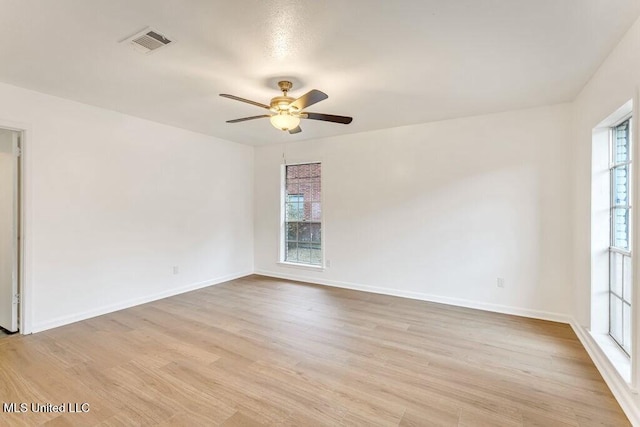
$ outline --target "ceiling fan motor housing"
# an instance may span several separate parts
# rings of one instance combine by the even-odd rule
[[[293,112],[298,109],[289,105],[296,99],[288,96],[287,92],[292,89],[293,85],[291,81],[279,81],[278,85],[280,89],[283,93],[283,96],[279,96],[271,99],[270,108],[274,113],[278,113],[284,111]]]
[[[288,111],[292,112],[296,111],[295,107],[290,107],[290,104],[296,99],[288,96],[279,96],[271,99],[270,106],[271,111],[277,113],[281,111]]]

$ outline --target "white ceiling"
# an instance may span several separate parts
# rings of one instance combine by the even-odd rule
[[[260,144],[306,139],[563,102],[572,100],[640,13],[639,0],[323,0],[225,0],[0,0],[0,81],[247,144]],[[294,80],[294,98],[315,87],[327,93],[330,98],[308,109],[315,112],[354,116],[351,126],[303,120],[301,134],[290,135],[273,128],[267,119],[228,125],[225,120],[265,113],[260,108],[219,97],[218,93],[228,93],[265,103],[279,93],[275,84],[282,76]],[[149,55],[142,55],[119,41],[149,25],[177,41],[174,45]]]

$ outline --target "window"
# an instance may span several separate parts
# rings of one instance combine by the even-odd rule
[[[631,170],[632,166],[631,147],[631,120],[628,118],[611,128],[610,135],[610,236],[609,263],[609,334],[628,355],[631,351],[631,279],[632,275],[631,264],[631,196]]]
[[[317,266],[322,266],[322,240],[321,235],[322,231],[321,182],[321,163],[310,163],[308,164],[285,165],[284,194],[284,236],[283,261],[299,264]]]

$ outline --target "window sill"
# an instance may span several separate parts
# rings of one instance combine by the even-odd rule
[[[317,266],[305,264],[301,264],[281,261],[277,263],[282,266],[300,269],[314,271],[323,271],[325,270],[324,266]]]
[[[630,359],[608,334],[601,334],[591,333],[591,336],[607,358],[614,367],[622,379],[630,386],[631,382],[631,363]]]

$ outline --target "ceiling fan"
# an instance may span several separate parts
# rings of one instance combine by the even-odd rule
[[[315,113],[303,111],[306,108],[323,100],[329,97],[321,91],[314,89],[296,99],[287,95],[293,86],[290,81],[281,81],[277,83],[284,95],[272,98],[269,105],[264,104],[235,96],[227,94],[220,94],[220,96],[254,105],[269,110],[273,114],[267,114],[236,119],[227,121],[227,123],[234,123],[263,118],[270,118],[271,124],[276,128],[283,131],[287,131],[291,134],[295,134],[301,132],[299,124],[301,119],[310,119],[344,124],[348,124],[352,122],[352,117]]]

